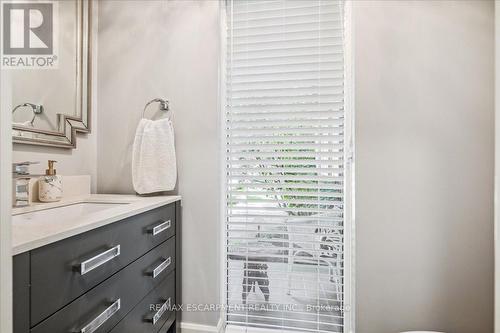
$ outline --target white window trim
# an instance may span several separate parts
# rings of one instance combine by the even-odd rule
[[[345,294],[345,305],[349,307],[348,311],[344,313],[345,322],[344,323],[345,333],[355,333],[355,308],[356,310],[355,296],[355,202],[355,118],[354,59],[355,54],[354,45],[353,4],[351,0],[346,0],[345,5],[345,66],[346,70],[345,75],[345,106],[346,110],[345,117],[346,139],[348,143],[345,159],[348,162],[345,169],[346,178],[345,201],[345,219],[348,227],[344,229],[345,235],[345,257],[349,259],[349,264],[344,269],[344,277],[346,286],[344,290]]]
[[[226,186],[227,180],[226,167],[226,147],[225,126],[227,119],[225,111],[226,89],[225,67],[226,59],[226,40],[227,36],[226,25],[226,0],[220,0],[219,3],[219,30],[220,45],[219,50],[220,54],[219,59],[219,81],[219,92],[218,96],[219,114],[220,120],[219,124],[220,148],[220,191],[222,199],[220,205],[220,230],[221,238],[220,249],[221,253],[220,262],[220,298],[221,302],[220,322],[222,322],[222,331],[226,331],[226,310],[227,302],[225,282],[227,278],[226,259],[227,253],[225,244],[227,240],[225,229],[227,216],[226,204],[227,190]]]

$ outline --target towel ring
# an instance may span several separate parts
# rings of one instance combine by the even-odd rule
[[[163,99],[159,98],[155,98],[147,103],[146,104],[143,110],[142,117],[143,118],[144,118],[146,110],[149,105],[153,103],[158,103],[160,104],[159,109],[161,111],[167,112],[170,111],[169,102],[168,100]]]
[[[28,106],[30,107],[33,114],[33,116],[30,122],[30,125],[33,127],[34,122],[38,114],[42,114],[44,109],[43,105],[38,105],[31,103],[23,103],[18,105],[12,110],[12,114],[14,114],[19,108]]]

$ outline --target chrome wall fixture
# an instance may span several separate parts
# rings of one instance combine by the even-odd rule
[[[142,117],[143,118],[144,118],[146,110],[149,105],[153,103],[159,103],[159,110],[162,111],[166,112],[170,111],[169,101],[165,99],[157,98],[156,98],[146,103],[146,104],[143,110]]]
[[[30,103],[22,103],[24,104],[20,104],[13,108],[12,112],[13,116],[14,114],[19,108],[24,107],[30,107],[33,114],[33,117],[29,123],[33,128],[33,125],[37,115],[42,114],[44,109],[43,105]]]

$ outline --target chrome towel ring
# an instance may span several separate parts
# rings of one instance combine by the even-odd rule
[[[169,102],[168,100],[163,99],[159,98],[155,98],[147,103],[146,104],[143,110],[142,117],[143,118],[144,118],[146,110],[149,105],[153,103],[159,103],[159,110],[162,111],[166,112],[170,111]]]
[[[43,105],[39,105],[31,103],[25,103],[17,105],[12,111],[12,115],[13,114],[20,108],[29,106],[31,108],[33,115],[33,116],[30,122],[30,125],[33,126],[36,116],[43,113],[44,109]]]

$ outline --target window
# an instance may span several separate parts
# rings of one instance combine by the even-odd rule
[[[225,295],[227,303],[226,320],[229,330],[250,331],[254,328],[307,332],[349,332],[351,319],[348,307],[351,303],[350,198],[350,114],[347,110],[346,80],[345,5],[343,1],[326,0],[294,1],[228,0],[226,4],[225,105],[224,119],[225,135]]]

